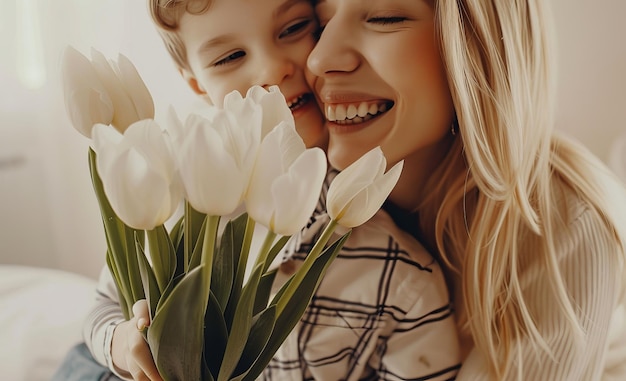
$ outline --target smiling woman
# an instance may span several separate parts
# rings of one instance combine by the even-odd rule
[[[364,151],[380,144],[391,165],[404,159],[404,170],[384,209],[403,230],[420,240],[443,265],[449,282],[461,345],[462,363],[456,380],[599,380],[608,377],[626,378],[626,370],[617,362],[626,363],[626,321],[622,318],[626,303],[626,188],[609,169],[584,147],[554,131],[555,91],[556,76],[549,4],[541,0],[487,1],[386,0],[367,2],[356,0],[321,0],[316,7],[323,31],[307,62],[315,75],[314,88],[327,110],[330,164],[342,170]],[[385,105],[369,118],[356,118],[361,103]]]

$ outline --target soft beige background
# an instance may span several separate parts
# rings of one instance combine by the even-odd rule
[[[59,82],[59,59],[63,48],[69,43],[87,55],[92,45],[110,58],[122,52],[134,62],[154,96],[158,119],[170,103],[181,109],[193,108],[197,101],[180,79],[148,19],[143,0],[0,0],[0,217],[0,264],[14,263],[65,269],[95,278],[103,264],[105,247],[101,224],[87,169],[87,140],[73,130],[66,117]],[[558,114],[558,127],[583,142],[604,161],[624,162],[623,150],[610,151],[626,133],[626,26],[622,19],[626,12],[626,0],[552,0],[559,42],[560,68],[560,100]]]

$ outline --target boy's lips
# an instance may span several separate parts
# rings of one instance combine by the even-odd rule
[[[387,112],[393,107],[394,103],[388,100],[379,100],[377,101],[365,101],[346,103],[341,103],[325,104],[324,107],[325,114],[328,121],[338,124],[356,124],[366,122]]]

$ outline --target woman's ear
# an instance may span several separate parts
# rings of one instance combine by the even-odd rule
[[[190,71],[183,69],[179,69],[180,74],[194,92],[203,98],[207,102],[212,105],[212,103],[206,92],[201,85]]]

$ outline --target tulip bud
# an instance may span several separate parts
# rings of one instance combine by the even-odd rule
[[[236,115],[227,110],[217,110],[208,118],[195,114],[189,115],[181,132],[182,136],[177,137],[176,148],[178,162],[187,200],[197,210],[208,215],[217,216],[230,215],[241,205],[248,186],[260,139],[261,109],[256,106],[250,108],[246,114]]]
[[[294,119],[283,95],[280,91],[278,86],[271,86],[268,91],[259,85],[251,87],[248,91],[244,99],[239,92],[232,92],[225,97],[224,104],[224,108],[231,111],[237,115],[246,114],[245,110],[253,105],[259,105],[263,111],[263,117],[261,131],[261,138],[265,137],[271,130],[283,121],[289,124],[295,125]]]
[[[330,185],[327,196],[327,210],[331,219],[336,221],[340,225],[350,228],[361,225],[371,218],[380,208],[397,183],[403,167],[403,161],[396,164],[385,174],[386,160],[380,147],[375,147],[337,175]]]
[[[174,213],[182,200],[182,189],[167,134],[152,120],[144,120],[133,124],[122,135],[110,125],[98,124],[93,129],[94,148],[97,155],[96,162],[98,172],[102,180],[105,193],[115,213],[130,227],[143,230],[151,230],[165,223]]]
[[[87,137],[91,137],[92,129],[96,123],[111,124],[122,133],[133,123],[143,119],[154,119],[154,106],[152,98],[148,90],[133,64],[125,56],[120,55],[117,62],[109,62],[98,50],[92,49],[92,57],[91,61],[72,47],[67,47],[62,58],[62,80],[66,109],[73,125],[82,134]]]
[[[293,235],[304,227],[314,210],[320,195],[321,189],[326,172],[326,157],[323,151],[318,148],[306,149],[304,143],[293,125],[282,122],[262,140],[246,198],[246,209],[251,218],[268,228],[272,232],[283,235]]]

